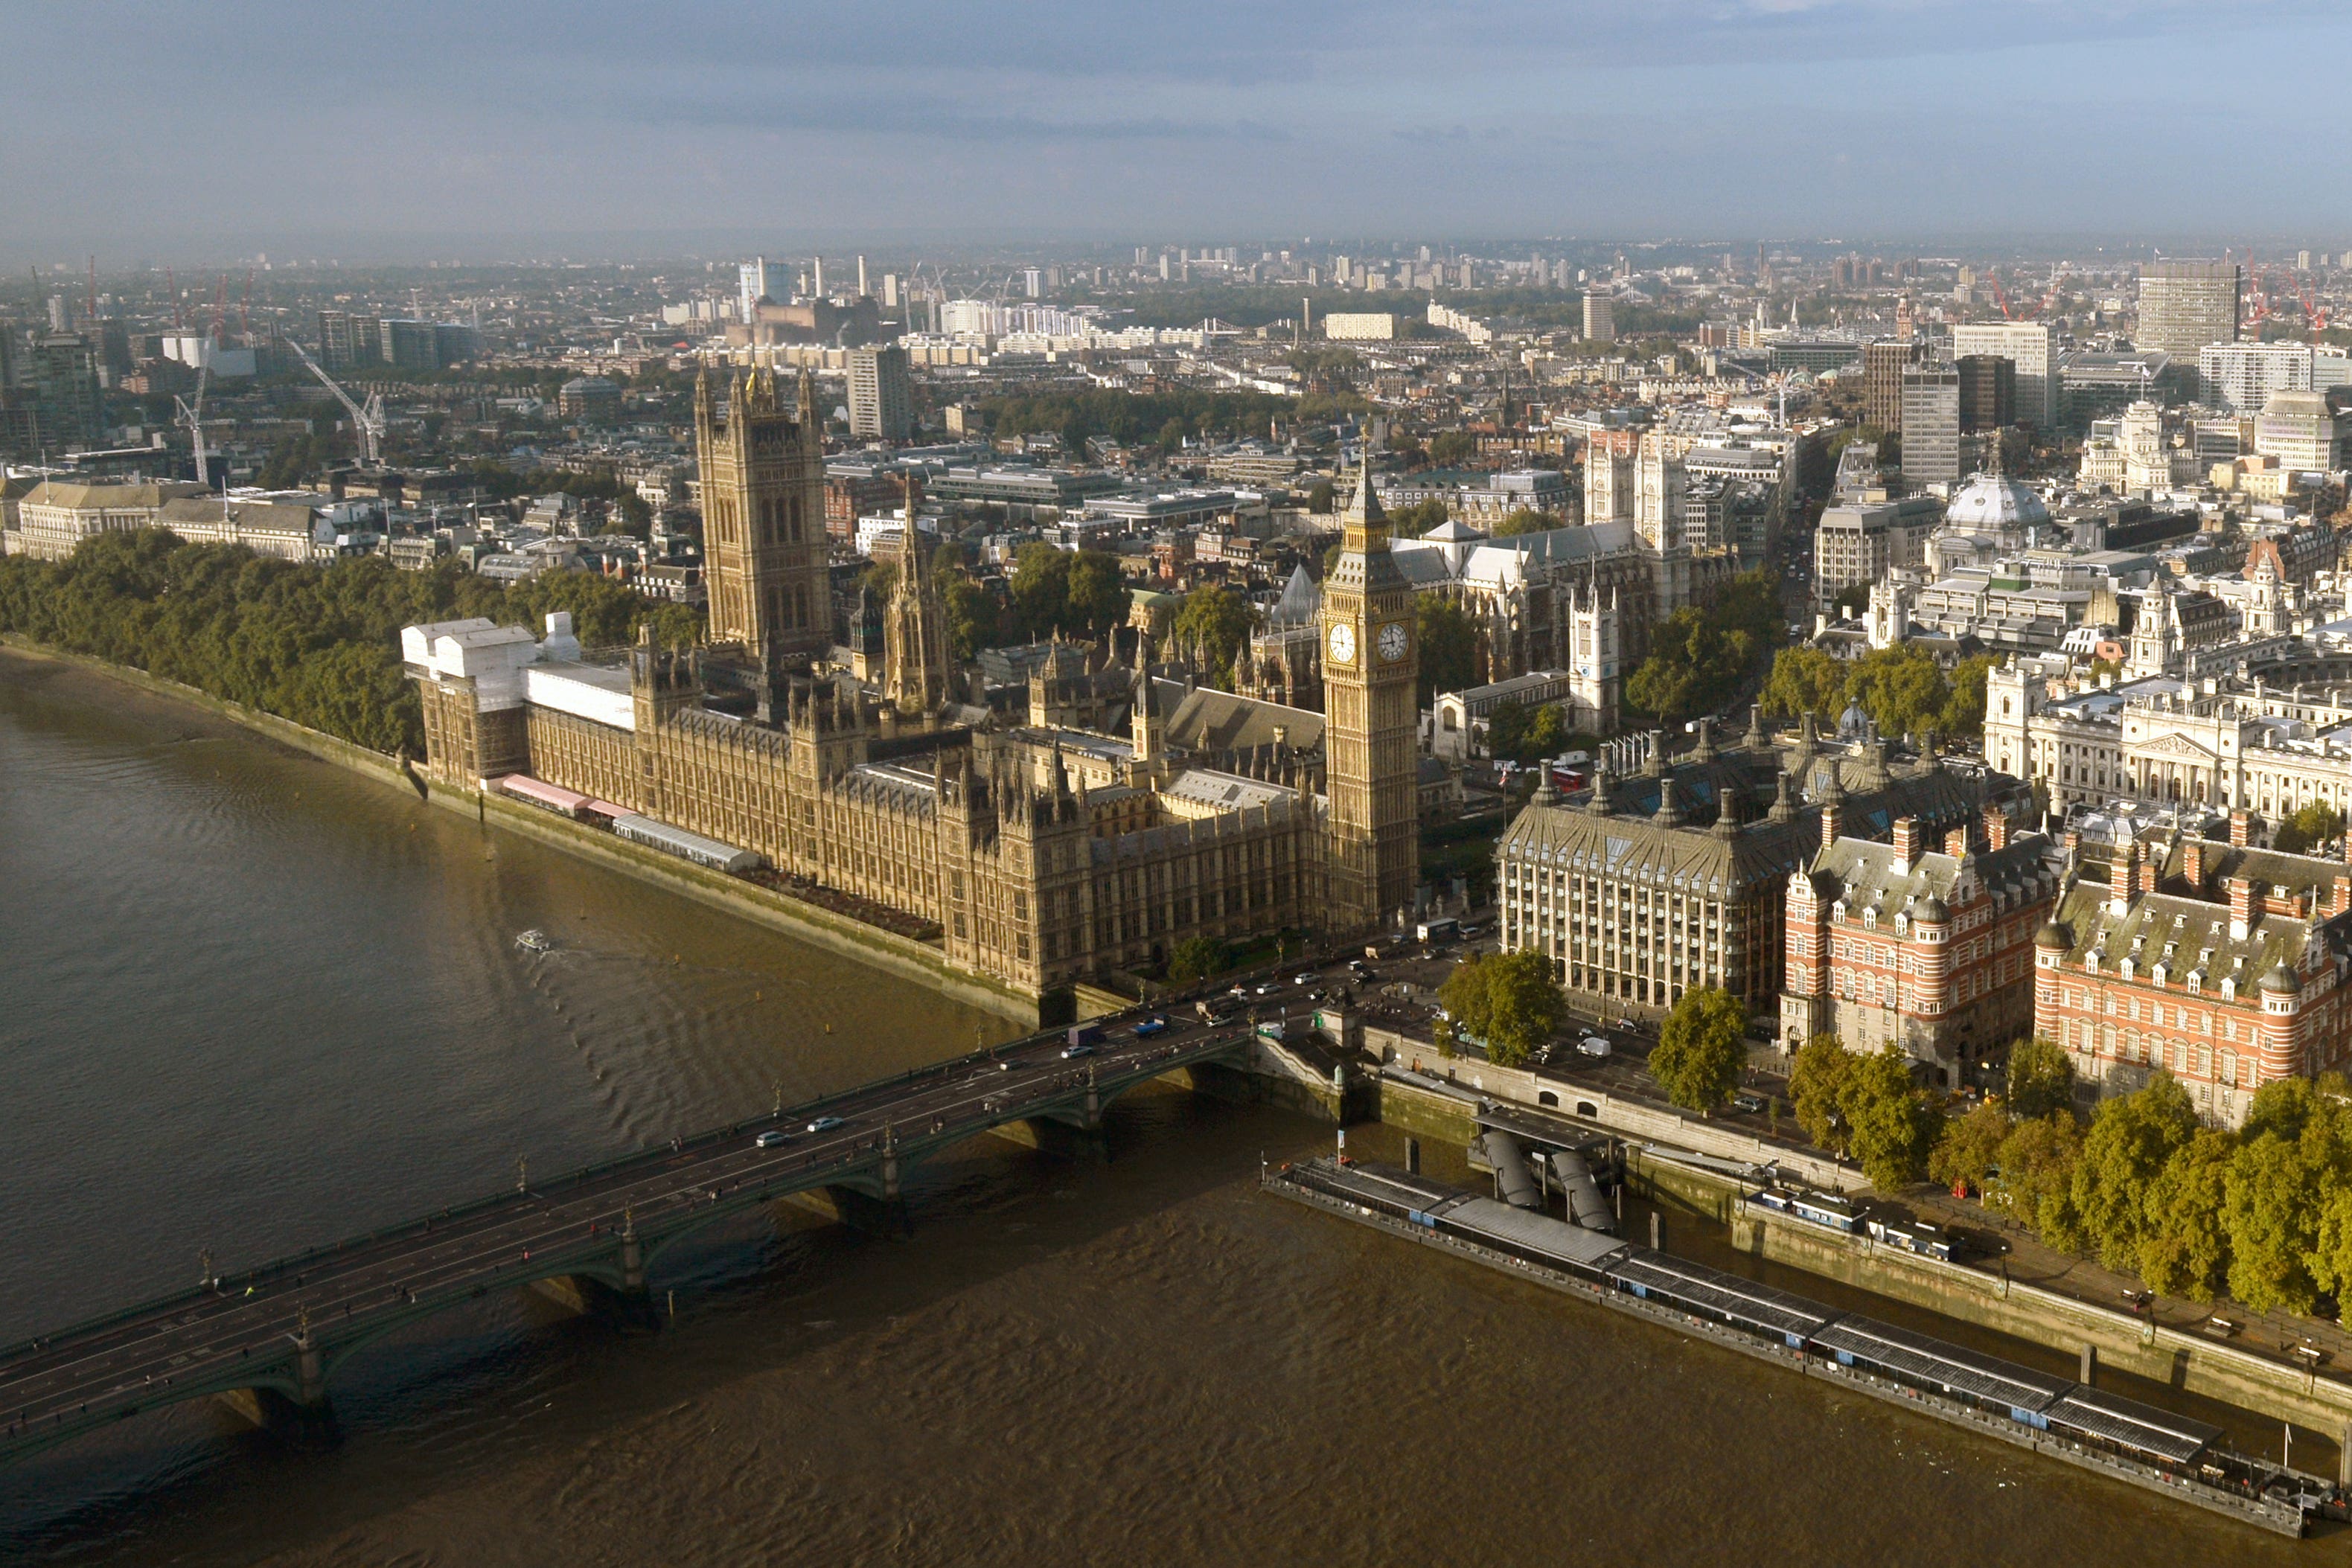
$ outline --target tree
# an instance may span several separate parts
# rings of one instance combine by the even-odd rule
[[[1186,597],[1174,617],[1173,629],[1179,643],[1195,651],[1197,661],[1213,682],[1226,679],[1238,652],[1249,637],[1257,615],[1245,597],[1219,582],[1197,589]]]
[[[1042,541],[1024,545],[1016,557],[1010,580],[1011,597],[1024,632],[1034,639],[1060,632],[1071,619],[1068,601],[1069,554]]]
[[[2294,853],[2305,852],[2340,836],[2344,831],[2345,819],[2339,810],[2326,801],[2313,801],[2287,815],[2280,824],[2273,837],[2273,847],[2283,852]]]
[[[1222,972],[1227,964],[1226,944],[1213,937],[1199,936],[1178,942],[1171,953],[1167,971],[1168,979],[1172,985],[1183,986]]]
[[[1437,594],[1423,593],[1417,596],[1416,613],[1419,647],[1419,701],[1425,706],[1433,703],[1435,692],[1465,690],[1475,680],[1477,638],[1476,625],[1467,612]]]
[[[1941,724],[1951,695],[1949,683],[1927,652],[1912,644],[1899,644],[1868,653],[1853,664],[1847,684],[1847,696],[1875,721],[1881,733],[1892,737],[1922,733]]]
[[[1492,531],[1492,537],[1499,538],[1531,533],[1549,531],[1563,527],[1561,519],[1549,511],[1520,507],[1510,511]]]
[[[2137,1272],[2153,1291],[2210,1303],[2227,1285],[2231,1252],[2223,1216],[2227,1182],[2237,1144],[2233,1134],[2200,1127],[2169,1159],[2147,1193]]]
[[[1450,1022],[1457,1034],[1465,1032],[1485,1040],[1492,1025],[1489,960],[1484,956],[1474,955],[1459,963],[1439,988],[1439,1001],[1447,1017],[1440,1022]]]
[[[1649,1055],[1648,1068],[1673,1104],[1710,1115],[1731,1098],[1745,1062],[1746,1008],[1727,992],[1716,988],[1696,987],[1686,990],[1675,1004],[1661,1027],[1658,1043]]]
[[[1478,455],[1478,444],[1475,436],[1465,431],[1447,431],[1435,435],[1428,444],[1428,451],[1432,463],[1440,467],[1457,467],[1475,461]]]
[[[1841,711],[1847,671],[1843,663],[1822,649],[1803,645],[1780,649],[1760,695],[1768,716],[1794,717],[1810,713],[1819,719],[1833,721]]]
[[[1565,1027],[1568,1016],[1565,998],[1559,986],[1553,960],[1539,950],[1525,949],[1486,959],[1493,970],[1487,983],[1492,1032],[1487,1035],[1490,1057],[1503,1066],[1517,1066]]]
[[[1943,1113],[1912,1087],[1909,1057],[1891,1044],[1878,1052],[1857,1057],[1845,1089],[1845,1114],[1852,1130],[1853,1151],[1871,1186],[1889,1195],[1922,1179],[1942,1129]]]
[[[0,629],[65,650],[135,667],[383,752],[424,750],[422,713],[415,685],[401,675],[399,632],[406,624],[478,616],[535,626],[549,611],[570,611],[583,643],[606,645],[632,641],[638,625],[650,622],[667,641],[691,640],[700,623],[691,607],[651,601],[622,584],[591,572],[558,572],[509,588],[467,573],[453,559],[421,572],[399,571],[381,555],[331,562],[293,562],[258,558],[247,547],[188,544],[164,529],[101,534],[62,562],[12,557],[0,561]]]
[[[1978,654],[1958,662],[1949,675],[1950,693],[1936,729],[1946,737],[1973,738],[1981,735],[1985,717],[1987,674],[1996,662],[1992,655]]]
[[[2130,1270],[2138,1266],[2150,1189],[2174,1153],[2188,1143],[2199,1125],[2188,1092],[2167,1071],[2158,1070],[2141,1091],[2102,1102],[2087,1134],[2073,1177],[2074,1207],[2102,1261],[2113,1269]]]
[[[1777,643],[1781,631],[1777,588],[1759,570],[1733,579],[1705,609],[1681,608],[1653,631],[1651,653],[1625,684],[1625,698],[1634,707],[1673,721],[1714,708],[1729,699]]]
[[[1003,607],[995,592],[960,571],[941,573],[940,593],[950,653],[959,663],[971,660],[981,649],[996,645],[1001,640],[999,633]]]
[[[1306,497],[1307,509],[1312,514],[1328,515],[1333,511],[1335,500],[1335,487],[1328,479],[1318,479],[1308,488]]]
[[[1441,1001],[1461,1031],[1485,1043],[1489,1059],[1503,1066],[1516,1066],[1564,1026],[1567,1017],[1565,998],[1555,981],[1552,961],[1540,951],[1529,949],[1504,955],[1475,956],[1461,963],[1440,989]]]
[[[2081,1130],[2070,1112],[2018,1122],[1999,1148],[1987,1201],[2007,1208],[2054,1247],[2072,1251],[2083,1245],[2083,1230],[2072,1203],[2073,1172],[2081,1150]]]
[[[2258,1312],[2281,1308],[2307,1312],[2315,1302],[2320,1290],[2311,1267],[2317,1259],[2321,1209],[2315,1173],[2300,1140],[2272,1131],[2248,1139],[2234,1151],[2225,1180],[2221,1214],[2231,1255],[2227,1274],[2230,1294]]]
[[[2010,1112],[2018,1118],[2032,1119],[2073,1108],[2074,1075],[2071,1061],[2063,1049],[2042,1036],[2035,1036],[2017,1041],[2011,1049],[2007,1070],[2007,1100]]]
[[[1392,536],[1399,538],[1417,537],[1446,522],[1451,515],[1443,499],[1432,498],[1396,508],[1388,514]]]
[[[1948,1123],[1928,1160],[1928,1173],[1932,1179],[1957,1191],[1964,1188],[1982,1192],[1988,1176],[1998,1163],[1999,1150],[2015,1126],[2014,1119],[2004,1107],[1988,1101],[1975,1105],[1966,1116]]]
[[[1856,1059],[1833,1034],[1815,1034],[1797,1051],[1789,1081],[1794,1113],[1809,1141],[1815,1146],[1842,1157],[1850,1147],[1851,1131],[1845,1117],[1846,1089]]]
[[[1034,639],[1054,634],[1092,638],[1126,620],[1131,597],[1114,558],[1097,551],[1065,551],[1040,541],[1024,546],[1018,555],[1010,586],[1022,632]]]
[[[1100,551],[1070,552],[1066,601],[1074,622],[1065,630],[1092,638],[1128,622],[1132,596],[1115,557]]]

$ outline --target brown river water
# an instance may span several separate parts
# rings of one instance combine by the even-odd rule
[[[2311,1563],[2346,1561],[2352,1534],[2298,1543],[2267,1536],[1257,1194],[1258,1162],[1328,1147],[1330,1130],[1271,1111],[1145,1091],[1115,1109],[1107,1162],[975,1142],[916,1183],[911,1239],[875,1240],[789,1207],[661,1260],[658,1330],[562,1315],[521,1294],[425,1323],[358,1358],[333,1390],[344,1436],[331,1452],[299,1451],[197,1405],[138,1420],[0,1475],[0,1563],[84,1564],[1446,1563]],[[285,751],[208,716],[70,668],[0,655],[0,1339],[50,1327],[193,1281],[206,1246],[226,1270],[504,1186],[519,1155],[552,1171],[1013,1033],[1011,1023]],[[2066,1372],[2064,1358],[1967,1333],[1793,1272],[1774,1281]],[[2253,1446],[2278,1442],[2265,1422],[2177,1399]],[[1727,1261],[1719,1239],[1670,1225],[1669,1247]],[[1350,1152],[1394,1155],[1394,1135],[1361,1128]],[[562,945],[541,958],[513,947],[526,927]]]

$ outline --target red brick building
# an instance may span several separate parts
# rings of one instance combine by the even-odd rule
[[[2033,1027],[2033,937],[2059,897],[2062,865],[2053,841],[2038,832],[2011,836],[2008,817],[1996,808],[1985,810],[1980,830],[1955,827],[1932,849],[1915,818],[1895,821],[1888,844],[1843,835],[1834,808],[1824,810],[1822,847],[1808,867],[1790,878],[1786,894],[1787,951],[1780,1035],[1791,1051],[1816,1033],[1833,1033],[1852,1050],[1872,1051],[1892,1043],[1919,1061],[1934,1063],[1957,1088],[1973,1065],[1990,1062]]]
[[[855,540],[858,517],[883,512],[894,512],[906,506],[919,504],[923,487],[919,475],[881,473],[871,475],[827,475],[824,483],[825,526],[828,538],[845,542]]]
[[[2136,1091],[2160,1067],[2182,1082],[2204,1117],[2221,1125],[2240,1125],[2253,1092],[2267,1082],[2344,1068],[2352,1054],[2352,1007],[2345,987],[2352,964],[2352,864],[2167,833],[2126,845],[2103,882],[2086,878],[2069,886],[2053,920],[2036,936],[2035,1030],[2067,1049],[2078,1079],[2107,1095]]]

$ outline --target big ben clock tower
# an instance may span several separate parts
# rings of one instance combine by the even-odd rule
[[[1324,586],[1321,612],[1333,923],[1345,929],[1380,927],[1409,903],[1417,879],[1418,833],[1416,809],[1417,643],[1414,591],[1390,553],[1387,520],[1373,487],[1368,443],[1357,490],[1347,512],[1341,557]]]

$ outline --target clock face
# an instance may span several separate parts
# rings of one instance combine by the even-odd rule
[[[1408,632],[1403,622],[1391,622],[1381,629],[1378,638],[1378,648],[1382,660],[1389,663],[1398,662],[1404,657],[1408,647]]]
[[[1330,627],[1328,638],[1328,647],[1329,655],[1335,663],[1344,664],[1353,663],[1356,648],[1354,628],[1342,622]]]

